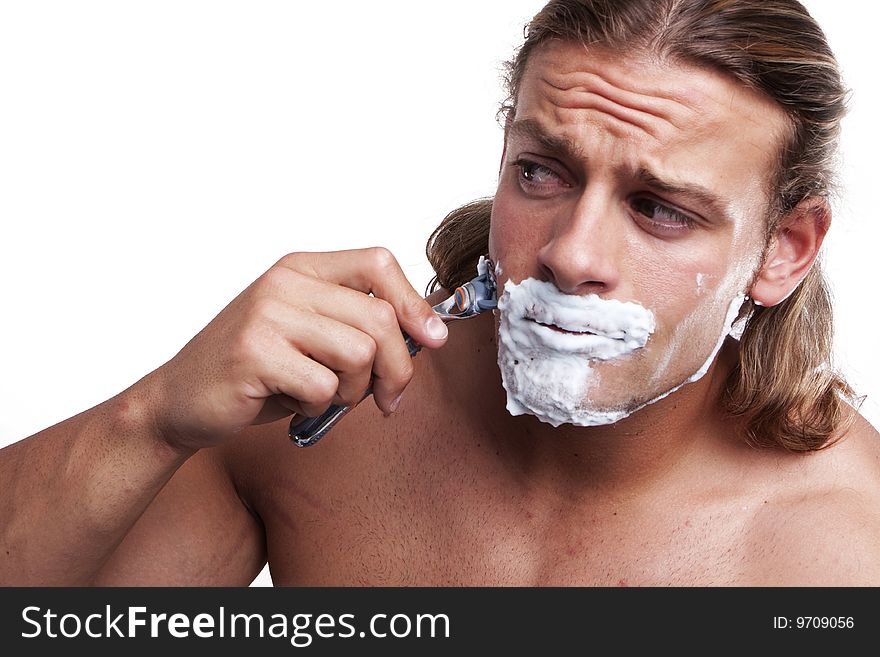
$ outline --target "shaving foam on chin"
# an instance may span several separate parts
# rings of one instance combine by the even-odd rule
[[[507,398],[507,409],[513,415],[531,414],[553,426],[568,423],[578,426],[592,426],[613,423],[628,415],[628,411],[592,408],[587,404],[588,392],[595,381],[591,362],[622,358],[643,347],[656,326],[653,313],[636,303],[602,299],[595,295],[570,295],[562,293],[551,283],[528,278],[517,285],[508,280],[498,304],[500,317],[498,361]]]
[[[640,405],[626,408],[602,408],[590,403],[589,391],[598,382],[593,366],[595,362],[623,358],[644,347],[655,328],[654,314],[637,303],[601,299],[595,295],[581,296],[563,294],[550,283],[527,278],[518,285],[508,282],[498,304],[500,316],[498,362],[507,396],[507,410],[513,415],[530,414],[555,427],[565,423],[577,426],[594,426],[612,424],[702,378],[707,372],[729,334],[745,297],[739,294],[731,300],[718,341],[701,367],[680,384]]]

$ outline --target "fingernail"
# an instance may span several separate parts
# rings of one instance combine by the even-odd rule
[[[427,332],[430,337],[434,339],[442,339],[446,338],[448,334],[448,330],[446,325],[440,318],[435,316],[428,320],[426,327]]]
[[[390,409],[392,412],[396,412],[403,396],[402,392],[397,398],[392,401],[390,405]]]

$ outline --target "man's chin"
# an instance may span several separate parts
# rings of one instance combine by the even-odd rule
[[[528,414],[547,424],[557,427],[563,425],[586,427],[607,426],[623,420],[646,404],[632,401],[622,404],[600,404],[593,402],[586,404],[581,399],[574,403],[566,403],[560,400],[558,395],[549,394],[544,391],[531,390],[528,394],[521,394],[515,390],[508,390],[507,410],[515,416]]]

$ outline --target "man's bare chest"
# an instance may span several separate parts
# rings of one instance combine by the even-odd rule
[[[427,586],[536,586],[721,585],[741,583],[747,575],[748,535],[743,522],[708,509],[693,509],[686,513],[654,514],[566,505],[563,501],[536,503],[499,487],[473,481],[467,490],[464,481],[441,481],[426,477],[402,478],[385,486],[367,482],[337,481],[332,494],[322,491],[289,490],[263,511],[270,565],[275,584],[308,585]]]

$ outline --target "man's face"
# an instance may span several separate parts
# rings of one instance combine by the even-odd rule
[[[562,294],[639,304],[653,314],[655,327],[643,347],[607,360],[574,353],[565,358],[587,360],[592,378],[579,407],[588,411],[631,411],[686,382],[703,367],[718,345],[732,302],[745,293],[760,261],[768,202],[767,193],[787,124],[781,110],[771,101],[725,77],[707,70],[662,64],[645,57],[592,50],[570,43],[547,44],[533,54],[520,88],[516,112],[508,132],[490,229],[490,254],[499,266],[499,293],[507,281],[517,284],[529,278],[550,282]],[[535,367],[511,356],[505,386],[518,368]],[[552,325],[535,331],[557,331]]]

